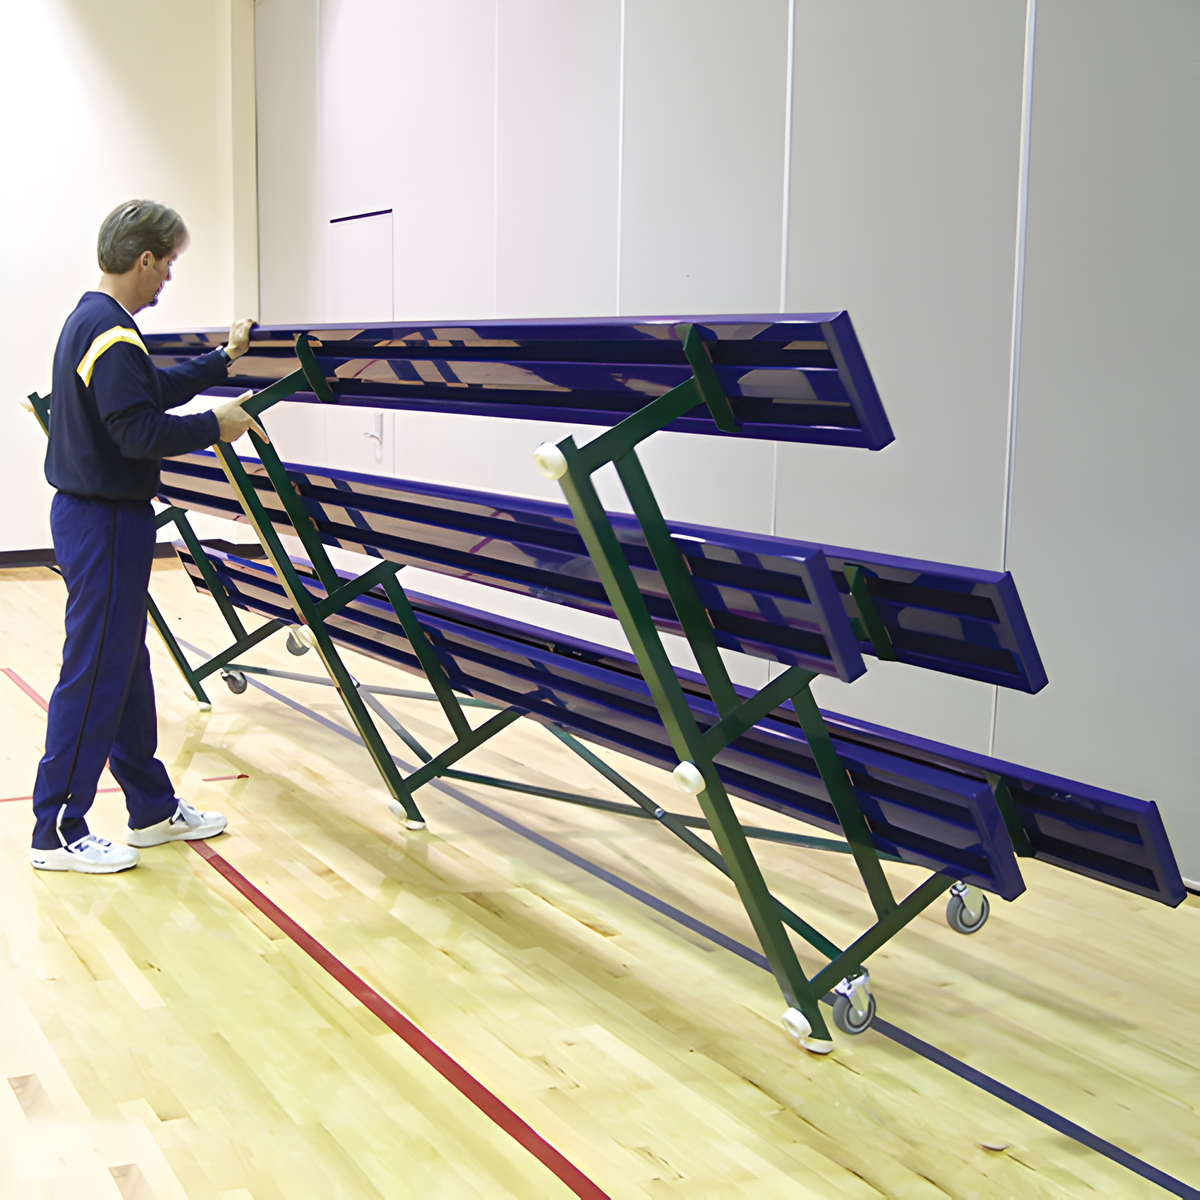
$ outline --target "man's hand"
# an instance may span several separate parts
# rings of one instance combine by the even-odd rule
[[[249,414],[245,412],[242,405],[255,394],[251,389],[239,396],[213,408],[219,423],[219,440],[223,442],[232,442],[251,429],[265,442],[270,442],[266,432]],[[246,321],[247,330],[250,325]]]
[[[232,361],[245,354],[248,348],[251,329],[254,323],[250,318],[236,321],[231,325],[229,339],[225,349],[226,353]]]

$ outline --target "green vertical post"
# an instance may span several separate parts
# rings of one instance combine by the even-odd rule
[[[718,648],[709,619],[697,596],[683,555],[671,537],[668,527],[635,450],[630,450],[615,462],[619,477],[641,525],[646,541],[688,641],[692,648],[719,713],[724,716],[738,706],[739,701]]]

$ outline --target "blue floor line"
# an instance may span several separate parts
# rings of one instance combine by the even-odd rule
[[[933,1045],[876,1016],[871,1029],[1071,1139],[1184,1200],[1200,1200],[1200,1191],[1159,1169]],[[553,841],[438,778],[429,784],[443,793],[699,935],[764,970],[771,971],[765,956]],[[248,676],[248,682],[271,697],[360,746],[365,746],[358,734]],[[190,652],[203,655],[200,649],[180,641]],[[397,764],[410,771],[414,768],[397,759]]]

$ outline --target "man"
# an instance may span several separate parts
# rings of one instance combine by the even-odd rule
[[[230,363],[247,351],[251,321],[235,322],[226,346],[167,371],[153,366],[134,320],[136,312],[155,304],[189,235],[179,215],[162,204],[135,200],[117,207],[103,222],[97,242],[101,279],[96,291],[86,292],[62,329],[54,361],[46,477],[56,489],[50,516],[56,558],[68,590],[62,670],[50,701],[45,754],[39,765],[33,796],[35,822],[30,861],[36,869],[111,874],[137,865],[139,847],[214,836],[226,827],[221,813],[199,811],[177,797],[163,765],[157,759],[156,713],[146,634],[148,584],[156,537],[151,498],[158,492],[160,459],[237,438],[255,423],[240,407],[250,393],[198,414],[171,417],[166,412],[226,378]],[[105,762],[124,791],[129,814],[128,846],[116,845],[89,833],[86,818]]]

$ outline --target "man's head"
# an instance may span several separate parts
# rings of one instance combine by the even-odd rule
[[[133,200],[120,205],[106,217],[99,232],[97,254],[102,273],[101,290],[113,295],[132,313],[156,303],[162,288],[171,277],[171,265],[188,242],[188,232],[181,217],[169,207],[148,200]]]

